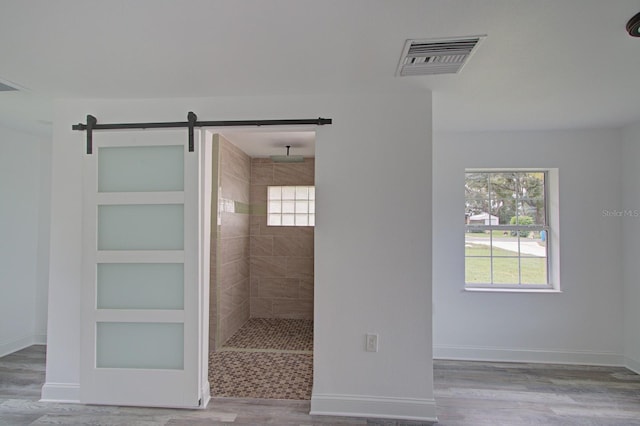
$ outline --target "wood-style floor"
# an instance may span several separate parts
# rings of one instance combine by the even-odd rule
[[[504,426],[532,425],[640,425],[640,376],[624,368],[531,364],[447,361],[435,361],[435,395],[438,408],[439,425]],[[45,350],[43,346],[33,346],[0,359],[0,425],[125,425],[129,426],[164,425],[367,425],[418,425],[423,423],[367,419],[308,416],[309,401],[294,401],[231,399],[214,399],[207,410],[184,410],[91,406],[39,402],[40,390],[44,380]]]
[[[625,368],[570,365],[444,361],[434,361],[434,391],[440,424],[447,425],[472,425],[476,426],[513,425],[546,425],[605,426],[640,425],[640,376]]]

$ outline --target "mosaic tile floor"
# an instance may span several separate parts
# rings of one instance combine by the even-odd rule
[[[311,395],[313,364],[313,354],[258,352],[221,351],[210,354],[210,365],[214,366],[210,371],[210,380],[213,396],[220,397],[309,400]]]
[[[209,353],[209,378],[213,397],[309,400],[311,396],[311,390],[313,379],[313,322],[309,320],[263,319],[251,319],[227,341],[220,351]]]
[[[263,349],[271,349],[293,351],[313,351],[313,321],[309,320],[295,319],[284,319],[252,318],[242,327],[224,344],[224,348],[240,348]]]

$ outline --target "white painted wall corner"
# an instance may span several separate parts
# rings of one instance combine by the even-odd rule
[[[46,345],[46,335],[40,334],[35,334],[22,337],[14,340],[8,341],[0,342],[0,357],[5,356],[20,350],[33,345]]]

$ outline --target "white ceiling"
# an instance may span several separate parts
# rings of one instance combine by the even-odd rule
[[[434,126],[437,131],[464,131],[612,127],[640,121],[639,95],[640,40],[629,37],[624,29],[628,19],[640,11],[640,0],[189,0],[59,0],[2,0],[0,18],[0,81],[16,83],[29,90],[21,93],[0,93],[0,124],[26,127],[46,133],[50,131],[51,99],[59,97],[136,98],[234,95],[238,96],[433,90],[434,96]],[[394,77],[405,39],[474,35],[488,35],[459,75]]]
[[[309,157],[315,157],[315,131],[276,131],[262,130],[257,132],[239,131],[226,131],[222,132],[223,136],[246,153],[251,157],[268,157],[274,155],[286,155],[287,151],[286,146],[290,146],[290,155]]]

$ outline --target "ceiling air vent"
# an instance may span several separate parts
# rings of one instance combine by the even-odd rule
[[[407,40],[396,75],[401,76],[426,75],[457,73],[461,70],[463,66],[481,40],[487,36],[470,36],[465,37],[442,39]]]

